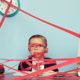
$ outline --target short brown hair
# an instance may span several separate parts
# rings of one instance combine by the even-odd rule
[[[29,43],[27,44],[30,44],[30,40],[33,38],[42,38],[44,42],[44,43],[46,46],[47,48],[47,40],[44,36],[38,34],[31,36],[29,39]]]

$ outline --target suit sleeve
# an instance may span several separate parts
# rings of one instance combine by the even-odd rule
[[[56,65],[57,64],[46,64],[45,67],[46,68]],[[51,70],[57,72],[58,72],[58,69],[53,69],[55,70]]]
[[[20,71],[24,70],[24,69],[29,67],[29,65],[24,62],[20,62],[19,67],[18,65],[18,70],[22,70]]]
[[[19,62],[18,70],[21,70],[21,67]]]
[[[3,67],[1,70],[0,68],[0,74],[4,73],[5,71]]]
[[[46,64],[45,67],[46,68],[56,65],[56,61],[53,62],[55,63],[50,64]],[[57,69],[53,69],[55,70],[51,70],[57,72],[60,70]],[[50,58],[45,58],[48,59],[52,59]]]
[[[51,70],[53,71],[58,72],[58,69],[53,69],[55,70]],[[52,66],[56,65],[56,63],[54,64],[50,64],[50,66]]]

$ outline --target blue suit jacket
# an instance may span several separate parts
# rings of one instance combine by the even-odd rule
[[[18,67],[18,70],[22,70],[21,67],[21,65],[24,69],[30,67],[27,63],[26,65],[26,62],[22,62],[22,66],[21,63],[21,61]],[[56,65],[56,63],[51,63],[53,64],[46,64],[45,63],[44,68],[48,68],[48,67]],[[51,70],[57,72],[58,72],[58,69],[53,69],[55,70]],[[27,71],[32,71],[32,68],[29,70]],[[46,59],[51,59],[49,58],[43,58]],[[32,63],[32,61],[28,61],[31,63]]]

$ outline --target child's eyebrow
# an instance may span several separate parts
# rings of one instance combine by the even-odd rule
[[[28,44],[31,46],[32,45],[41,46],[46,47],[46,45],[44,44],[37,43]]]
[[[43,44],[37,43],[33,43],[30,45],[40,45],[45,47],[47,45]]]

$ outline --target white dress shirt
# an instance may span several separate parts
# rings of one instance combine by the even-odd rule
[[[39,62],[39,63],[44,61],[33,61],[32,60],[32,64],[34,65],[38,64],[36,63]],[[44,69],[44,65],[40,65],[40,69]],[[35,72],[36,70],[32,68],[32,72]],[[37,60],[35,59],[33,58],[33,60]]]

